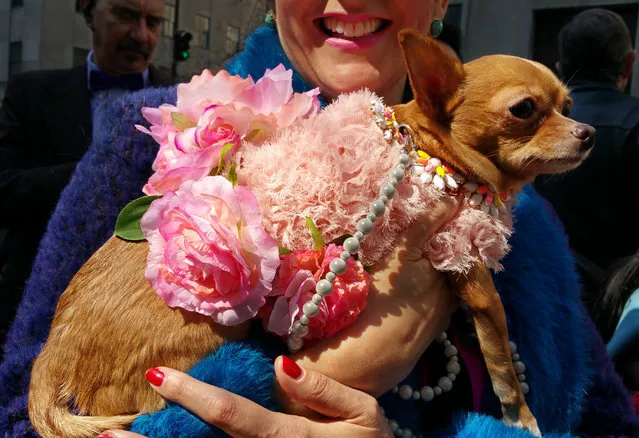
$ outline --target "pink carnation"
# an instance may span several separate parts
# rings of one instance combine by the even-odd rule
[[[255,197],[248,189],[239,186],[235,187],[224,177],[217,176],[186,182],[176,192],[168,191],[162,198],[155,200],[141,221],[141,226],[150,248],[145,276],[159,295],[172,307],[179,307],[211,316],[217,323],[229,326],[239,324],[255,316],[270,292],[279,262],[279,253],[277,244],[262,228],[260,215]]]
[[[316,283],[329,272],[329,265],[332,260],[339,257],[343,250],[341,246],[331,244],[319,251],[313,250],[296,251],[283,257],[278,274],[273,295],[279,295],[272,306],[265,306],[262,313],[267,330],[282,336],[288,335],[294,323],[302,314],[302,306],[314,296]],[[370,282],[370,276],[363,268],[361,263],[351,258],[347,262],[346,272],[338,276],[333,285],[333,292],[320,303],[320,313],[310,321],[308,333],[304,339],[319,339],[329,337],[352,324],[366,306]]]
[[[196,75],[189,83],[177,85],[177,106],[163,105],[158,108],[144,108],[142,112],[147,121],[151,123],[150,129],[138,126],[139,130],[151,136],[161,145],[152,167],[155,172],[143,189],[147,195],[160,195],[169,190],[175,190],[184,182],[191,179],[198,180],[208,175],[218,165],[222,150],[229,144],[231,148],[225,155],[226,161],[236,152],[241,140],[249,140],[254,143],[258,143],[270,137],[276,129],[289,126],[300,117],[305,117],[319,109],[318,89],[301,94],[292,92],[292,72],[280,65],[273,70],[267,70],[264,76],[255,83],[251,78],[243,79],[222,70],[215,75],[206,69],[201,75]]]

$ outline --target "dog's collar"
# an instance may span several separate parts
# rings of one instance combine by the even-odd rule
[[[433,186],[437,189],[454,196],[463,193],[466,202],[473,208],[481,209],[484,213],[489,214],[500,220],[502,214],[506,214],[510,212],[511,196],[506,193],[500,193],[491,185],[483,183],[472,177],[466,178],[457,172],[450,166],[438,159],[414,147],[411,130],[408,125],[400,125],[397,121],[393,109],[384,105],[381,99],[372,99],[370,108],[376,118],[376,124],[382,131],[385,139],[391,146],[396,147],[402,145],[410,149],[409,155],[411,158],[410,173],[414,181]]]

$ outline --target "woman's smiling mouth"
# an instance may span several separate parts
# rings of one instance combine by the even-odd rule
[[[334,14],[330,15],[328,14],[315,20],[316,25],[325,36],[327,44],[345,50],[353,50],[367,48],[375,44],[387,31],[392,21],[373,16]]]

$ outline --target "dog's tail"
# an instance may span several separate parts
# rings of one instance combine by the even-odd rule
[[[92,438],[109,429],[126,429],[140,414],[135,414],[111,416],[89,416],[75,415],[70,409],[72,398],[56,377],[60,377],[54,370],[48,369],[46,365],[40,362],[40,356],[34,363],[31,378],[28,402],[29,417],[36,432],[44,438]]]

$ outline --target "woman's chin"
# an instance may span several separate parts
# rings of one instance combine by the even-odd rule
[[[380,92],[381,76],[379,71],[372,69],[368,65],[368,68],[363,67],[343,68],[337,69],[328,77],[320,78],[322,94],[333,98],[343,93],[347,93],[365,88],[376,92]]]

